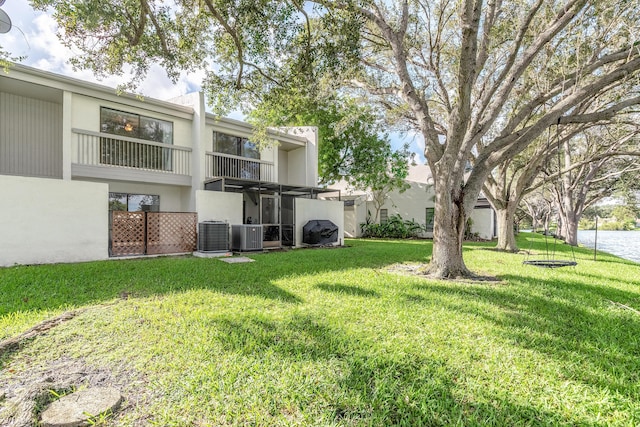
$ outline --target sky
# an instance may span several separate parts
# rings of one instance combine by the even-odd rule
[[[25,57],[21,64],[47,71],[115,88],[120,84],[127,82],[126,77],[112,76],[99,80],[88,70],[74,70],[68,61],[75,53],[63,45],[57,37],[57,25],[50,13],[34,10],[26,0],[6,0],[1,9],[7,13],[12,21],[13,27],[8,33],[0,34],[0,45],[12,55]],[[156,66],[151,68],[146,78],[138,88],[138,93],[148,97],[164,100],[170,99],[187,93],[199,90],[205,72],[185,74],[174,84],[168,77],[161,67]],[[424,144],[421,138],[409,135],[393,132],[389,136],[393,148],[400,148],[404,142],[408,143],[411,151],[417,153],[416,160],[419,164],[424,162]],[[231,118],[242,120],[244,115],[237,111],[229,114]]]

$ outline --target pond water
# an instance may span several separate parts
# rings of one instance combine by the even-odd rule
[[[616,255],[620,257],[640,263],[640,231],[605,231],[599,230],[597,234],[597,241],[598,251],[604,251]],[[595,230],[578,230],[578,240],[581,245],[592,248],[594,247],[595,234]]]

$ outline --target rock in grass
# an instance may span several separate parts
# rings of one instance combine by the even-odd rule
[[[77,427],[89,425],[89,419],[95,419],[101,415],[116,410],[122,401],[122,396],[119,390],[111,387],[95,387],[72,393],[65,396],[54,402],[42,413],[41,420],[42,427]]]

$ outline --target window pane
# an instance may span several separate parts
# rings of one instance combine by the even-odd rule
[[[168,144],[173,144],[173,123],[166,121],[142,116],[140,119],[140,138],[151,141]]]
[[[388,220],[388,210],[386,209],[381,209],[380,212],[380,223],[386,223]]]
[[[240,154],[244,157],[255,159],[260,159],[260,153],[255,144],[247,139],[248,138],[242,138],[242,154]]]
[[[109,211],[127,211],[127,194],[123,193],[109,193]]]
[[[140,131],[140,121],[138,115],[102,107],[101,110],[101,132],[132,137],[136,138],[139,137]]]
[[[234,155],[240,155],[240,142],[241,138],[233,136],[219,132],[213,132],[213,151],[220,153]]]
[[[129,194],[128,197],[128,211],[132,212],[137,211],[142,211],[159,212],[159,195],[149,195]]]
[[[429,232],[433,232],[434,220],[434,208],[426,208],[426,214],[425,231]]]

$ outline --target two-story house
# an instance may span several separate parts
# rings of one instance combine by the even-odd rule
[[[302,228],[310,220],[329,220],[338,226],[339,245],[343,234],[343,202],[319,200],[317,195],[328,190],[317,187],[317,129],[310,127],[270,131],[269,137],[278,143],[260,151],[251,141],[252,127],[244,122],[214,116],[206,112],[203,94],[194,93],[169,101],[118,94],[115,89],[14,64],[6,74],[0,74],[0,265],[77,261],[105,259],[110,256],[189,252],[195,248],[197,224],[207,221],[258,225],[264,247],[303,246]]]

